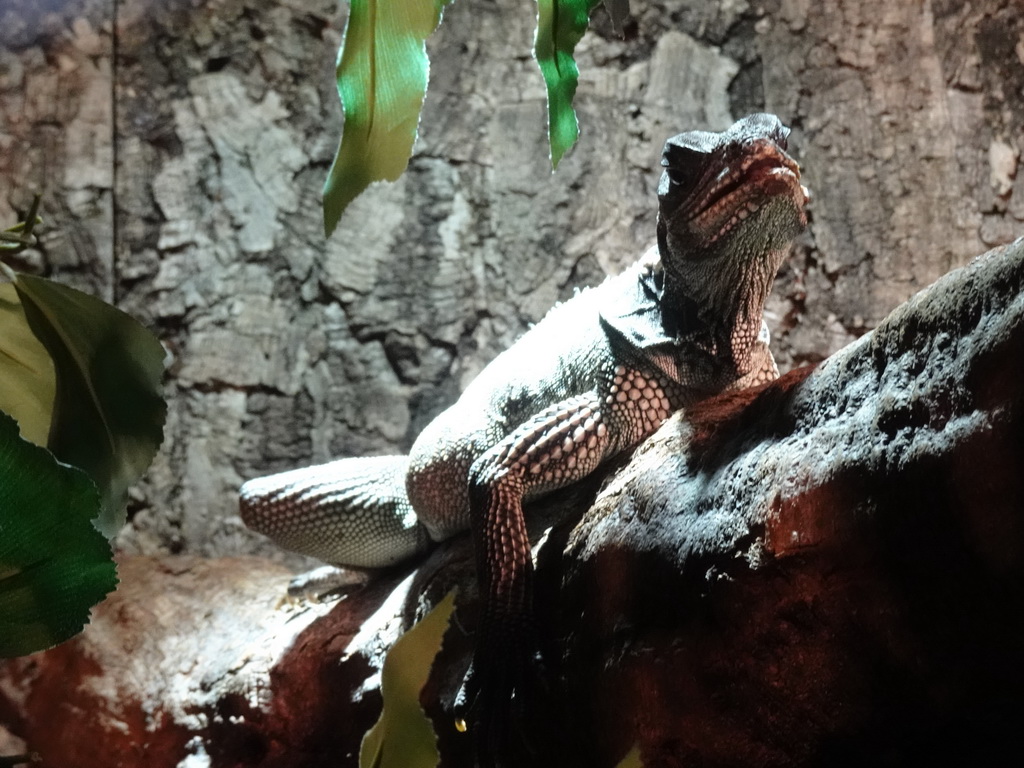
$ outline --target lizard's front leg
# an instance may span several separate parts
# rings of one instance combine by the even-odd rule
[[[590,474],[605,458],[651,433],[667,418],[672,409],[664,388],[668,383],[619,366],[601,389],[568,399],[542,411],[478,459],[470,472],[470,501],[483,609],[475,646],[473,664],[457,700],[456,717],[462,717],[469,709],[481,755],[502,750],[507,743],[510,710],[531,697],[527,687],[537,679],[539,657],[532,603],[532,557],[522,506],[524,497],[565,486]]]
[[[536,677],[539,658],[533,614],[531,548],[522,507],[524,497],[568,484],[590,473],[605,456],[610,441],[598,394],[591,393],[565,400],[542,411],[480,457],[470,471],[469,495],[479,584],[483,603],[472,665],[456,703],[456,717],[470,716],[480,756],[502,751],[506,744],[511,706],[530,697],[523,688]]]

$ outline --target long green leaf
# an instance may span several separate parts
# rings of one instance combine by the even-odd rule
[[[130,316],[96,298],[42,278],[18,274],[15,285],[31,330],[51,355],[56,371],[56,394],[47,446],[59,460],[85,470],[100,490],[103,511],[95,524],[106,536],[113,536],[124,523],[127,489],[147,470],[161,442],[166,406],[160,394],[164,352],[156,338]]]
[[[54,366],[46,349],[30,330],[13,283],[0,284],[0,410],[14,417],[20,426],[22,437],[38,445],[45,446],[49,433],[55,388]]]
[[[578,69],[572,54],[587,28],[591,11],[602,0],[537,0],[538,15],[534,54],[543,75],[547,88],[549,127],[549,138],[552,167],[555,168],[566,151],[576,142],[579,133],[578,122],[572,103],[578,85]]]
[[[95,485],[83,471],[59,464],[49,452],[20,438],[15,420],[0,413],[0,656],[8,657],[28,654],[60,643],[80,631],[88,619],[89,609],[117,586],[117,578],[109,542],[91,525],[101,506]]]
[[[323,198],[325,233],[330,237],[347,205],[373,181],[397,179],[407,166],[416,136],[419,118],[426,91],[429,69],[425,41],[439,24],[443,8],[450,0],[351,0],[349,16],[336,70],[337,85],[345,116],[342,140],[325,182]]]
[[[384,661],[381,684],[383,709],[379,720],[364,737],[359,754],[359,768],[436,768],[439,759],[434,731],[419,703],[419,695],[427,680],[434,659],[438,652],[454,606],[455,591],[453,589],[434,609],[394,643]]]

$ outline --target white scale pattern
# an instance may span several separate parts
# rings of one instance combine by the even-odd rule
[[[674,412],[671,395],[679,386],[663,376],[649,374],[620,365],[613,370],[604,398],[592,394],[573,397],[537,415],[533,422],[506,438],[503,446],[493,457],[491,481],[510,475],[521,479],[527,487],[548,489],[562,486],[585,476],[607,455],[609,448],[609,420],[617,427],[616,433],[632,444],[655,431]]]

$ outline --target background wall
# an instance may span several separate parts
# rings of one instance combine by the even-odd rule
[[[552,176],[548,166],[542,81],[530,56],[534,10],[530,3],[457,0],[431,42],[431,82],[415,156],[401,181],[372,190],[350,208],[332,240],[323,239],[318,195],[342,121],[331,78],[345,13],[330,0],[0,0],[0,224],[13,223],[37,190],[45,191],[43,243],[22,264],[113,300],[155,330],[168,348],[170,409],[163,450],[134,497],[121,545],[131,553],[273,551],[242,526],[235,513],[237,486],[248,477],[340,456],[401,451],[488,361],[577,286],[593,284],[636,258],[653,239],[660,147],[669,135],[695,127],[719,129],[750,110],[773,110],[795,129],[791,144],[812,191],[811,224],[778,280],[768,317],[782,368],[820,359],[871,328],[907,296],[985,249],[1024,233],[1024,174],[1016,173],[1024,138],[1024,11],[1018,1],[746,0],[635,2],[624,40],[613,34],[602,7],[579,49],[581,142]]]

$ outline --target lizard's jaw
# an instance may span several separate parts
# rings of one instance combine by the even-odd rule
[[[741,158],[727,165],[695,191],[695,198],[684,226],[692,232],[696,243],[711,248],[739,227],[753,225],[765,208],[771,208],[772,228],[786,230],[784,237],[791,237],[807,226],[805,208],[809,193],[802,184],[798,165],[770,139],[761,139],[747,146]]]

